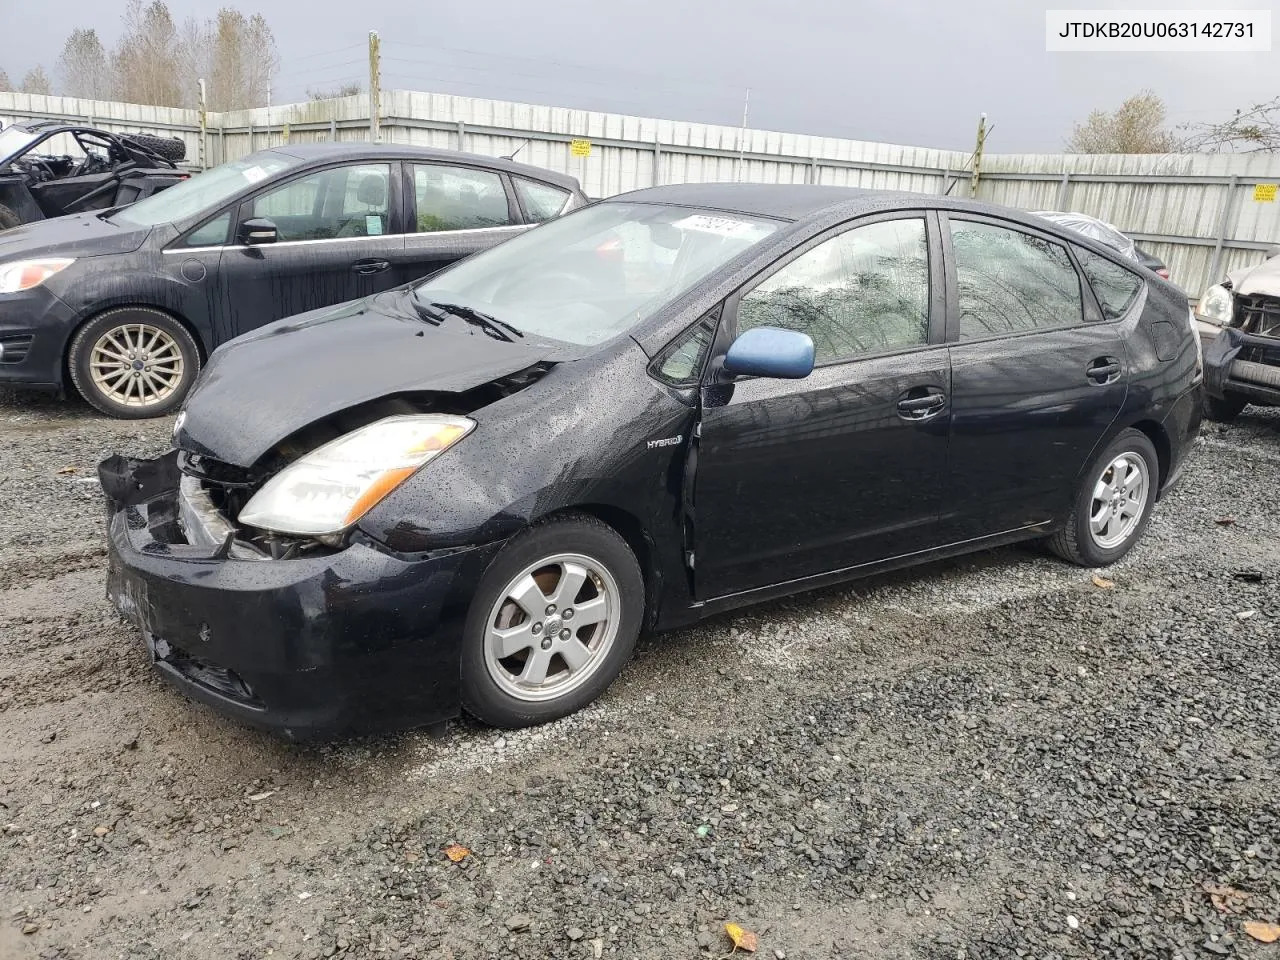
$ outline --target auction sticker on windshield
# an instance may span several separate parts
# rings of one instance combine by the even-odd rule
[[[737,239],[758,240],[772,232],[772,228],[758,223],[725,217],[695,214],[674,222],[673,226],[679,229],[713,234]]]

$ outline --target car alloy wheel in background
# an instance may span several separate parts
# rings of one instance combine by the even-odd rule
[[[195,342],[186,328],[166,314],[146,308],[122,308],[104,313],[83,326],[72,342],[69,365],[72,379],[77,389],[92,406],[111,416],[134,419],[158,416],[172,412],[183,400],[199,372],[200,358]]]

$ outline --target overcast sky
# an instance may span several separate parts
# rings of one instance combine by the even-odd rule
[[[384,88],[415,89],[736,125],[741,122],[744,89],[749,86],[751,127],[958,149],[971,149],[978,114],[985,111],[993,125],[987,149],[996,152],[1058,152],[1074,123],[1096,108],[1112,108],[1145,86],[1165,98],[1171,124],[1228,117],[1235,108],[1280,95],[1280,54],[1051,54],[1044,52],[1045,7],[1129,8],[1137,0],[1094,0],[1087,4],[1017,0],[828,0],[784,3],[777,0],[644,0],[604,3],[594,0],[439,2],[388,0],[364,4],[343,0],[241,0],[239,9],[266,14],[277,39],[282,62],[273,101],[301,100],[307,88],[367,79],[366,37],[374,29],[382,35]],[[123,0],[59,0],[55,8],[28,0],[0,0],[0,65],[16,83],[27,69],[41,62],[52,75],[65,36],[74,26],[95,27],[108,45],[118,37]],[[1164,8],[1268,7],[1257,0],[1161,0]],[[168,0],[176,19],[213,13],[216,2]]]

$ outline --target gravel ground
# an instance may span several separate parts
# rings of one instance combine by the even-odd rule
[[[1233,427],[1207,426],[1184,485],[1160,506],[1143,545],[1107,574],[1112,588],[1030,549],[1008,549],[752,608],[672,635],[642,640],[636,659],[605,698],[576,718],[514,734],[458,722],[440,739],[419,733],[321,746],[297,747],[240,729],[154,680],[139,644],[104,601],[101,509],[92,469],[110,452],[161,452],[170,422],[105,422],[82,406],[0,394],[0,744],[0,958],[184,957],[695,958],[727,955],[726,920],[756,932],[761,957],[1280,957],[1242,931],[1245,921],[1280,921],[1280,510],[1280,415],[1251,410]],[[441,852],[452,842],[472,851],[456,865]]]

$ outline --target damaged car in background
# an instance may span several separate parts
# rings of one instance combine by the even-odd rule
[[[1206,344],[1204,352],[1205,371],[1206,413],[1212,420],[1229,421],[1237,418],[1247,405],[1280,406],[1280,249],[1280,245],[1267,249],[1267,259],[1261,264],[1232,272],[1224,281],[1207,289],[1196,308],[1200,332]]]
[[[716,184],[658,187],[587,206],[420,281],[346,305],[279,320],[215,351],[174,425],[174,451],[152,461],[113,456],[98,471],[110,504],[108,596],[140,632],[156,669],[190,695],[242,720],[296,737],[439,722],[465,712],[497,726],[527,726],[561,717],[595,700],[621,672],[642,629],[667,630],[735,607],[856,577],[1022,540],[1040,539],[1067,561],[1095,568],[1121,559],[1141,537],[1159,498],[1177,479],[1200,424],[1199,344],[1183,294],[1106,246],[1008,208],[924,195],[816,186]]]

